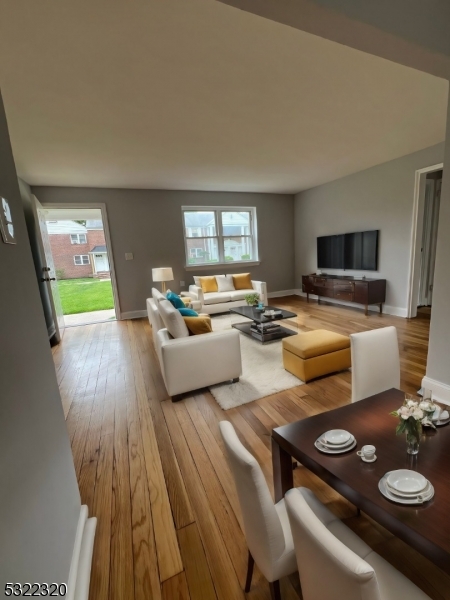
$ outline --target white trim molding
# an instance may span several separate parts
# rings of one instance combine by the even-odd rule
[[[431,390],[433,395],[433,399],[446,404],[450,405],[450,385],[446,384],[425,376],[422,380],[422,388],[424,389]]]
[[[133,311],[125,312],[121,313],[121,320],[133,319],[145,317],[147,316],[147,311],[145,310],[136,310],[138,311]]]
[[[88,506],[82,505],[80,509],[80,514],[75,537],[74,547],[70,569],[67,590],[66,600],[88,600],[91,568],[95,533],[97,521],[96,517],[88,518]]]
[[[407,309],[404,307],[399,307],[391,306],[384,304],[382,309],[383,313],[404,318],[408,317],[407,316]],[[331,304],[335,304],[345,306],[364,309],[366,307],[361,304],[346,302],[348,301],[338,300],[333,298],[321,297],[324,302],[330,302]],[[374,312],[379,313],[379,305],[369,305],[369,310]],[[295,293],[298,295],[306,298],[307,294],[300,290],[296,290]],[[310,299],[317,300],[318,296],[311,294],[309,294]]]
[[[273,298],[297,295],[297,290],[293,289],[289,289],[291,290],[283,290],[279,291],[271,292],[267,294],[268,298]]]

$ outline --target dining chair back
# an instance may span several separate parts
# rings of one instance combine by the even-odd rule
[[[351,345],[352,377],[352,402],[358,401],[389,389],[400,387],[400,364],[397,331],[395,327],[391,326],[350,335]]]
[[[286,553],[286,541],[279,513],[273,501],[263,473],[257,461],[240,441],[232,424],[227,421],[221,421],[219,425],[224,442],[229,465],[233,475],[243,519],[244,531],[251,559],[255,561],[259,569],[270,583],[276,582],[277,586],[280,578],[296,571],[295,557],[291,538],[289,552]],[[271,585],[272,597],[279,597],[273,594],[273,590]],[[284,501],[282,501],[285,516]],[[286,515],[286,524],[289,529]]]
[[[285,500],[292,533],[300,578],[303,600],[390,600],[404,598],[411,600],[430,600],[430,598],[401,573],[374,551],[341,522],[328,525],[316,514],[299,489],[291,489],[286,493]]]

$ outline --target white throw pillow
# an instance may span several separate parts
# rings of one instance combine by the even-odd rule
[[[200,280],[200,276],[193,276],[195,286],[200,287],[201,287]]]
[[[218,288],[218,292],[224,292],[235,291],[235,288],[232,275],[217,275],[216,278]]]
[[[158,307],[162,320],[170,335],[174,338],[181,338],[189,336],[189,331],[181,314],[178,309],[173,306],[170,301],[164,299],[159,301]]]

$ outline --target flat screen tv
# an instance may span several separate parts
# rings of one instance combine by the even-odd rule
[[[317,264],[320,269],[325,268],[351,270],[377,270],[378,266],[378,244],[379,230],[352,233],[319,237],[317,239]]]

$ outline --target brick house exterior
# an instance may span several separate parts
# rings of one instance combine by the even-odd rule
[[[66,279],[96,277],[93,249],[106,246],[104,232],[100,221],[87,222],[85,226],[74,221],[48,221],[47,225],[53,258],[58,279]]]

